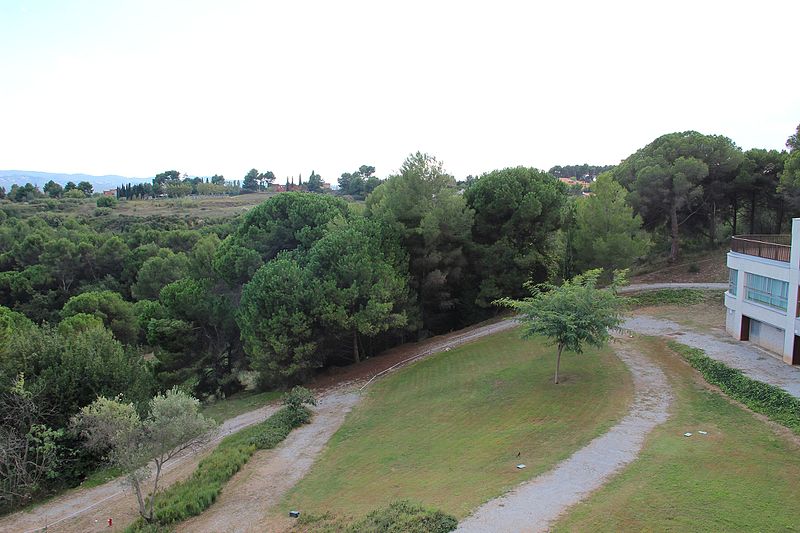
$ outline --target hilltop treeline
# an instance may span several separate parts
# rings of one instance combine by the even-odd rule
[[[523,282],[564,279],[588,268],[624,268],[649,255],[680,252],[680,245],[707,246],[746,226],[754,231],[781,230],[795,211],[793,195],[800,180],[797,146],[790,144],[790,152],[740,150],[727,138],[689,132],[664,135],[596,179],[590,196],[574,198],[554,175],[530,168],[517,167],[493,171],[460,185],[432,155],[411,154],[398,173],[379,180],[369,165],[342,176],[342,195],[289,192],[277,194],[238,218],[213,221],[156,217],[134,218],[66,214],[59,203],[79,200],[48,198],[48,211],[27,217],[17,204],[0,203],[0,414],[4,420],[0,444],[7,453],[0,468],[14,486],[3,484],[0,505],[10,507],[56,486],[77,484],[100,459],[81,451],[68,419],[99,395],[124,397],[144,409],[154,393],[176,385],[201,398],[220,398],[235,393],[253,381],[261,388],[285,387],[306,380],[322,367],[355,363],[396,344],[459,328],[493,315],[498,297],[524,297]],[[258,187],[275,176],[252,170],[251,183]],[[20,470],[14,454],[40,458]],[[172,173],[162,173],[164,184],[178,179]],[[365,196],[364,203],[345,200]]]

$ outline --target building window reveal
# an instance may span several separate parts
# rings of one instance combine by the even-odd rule
[[[783,281],[778,280],[750,273],[746,273],[745,299],[766,305],[786,312],[788,303],[788,283]]]

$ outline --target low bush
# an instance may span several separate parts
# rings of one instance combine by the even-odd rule
[[[259,426],[259,431],[249,438],[248,443],[253,445],[258,449],[269,449],[274,447],[286,438],[293,428],[297,427],[307,422],[310,418],[311,412],[306,408],[302,406],[297,409],[289,407],[285,407],[279,411],[264,423]]]
[[[349,529],[353,532],[420,533],[445,533],[456,529],[458,523],[455,518],[440,511],[427,509],[420,505],[405,501],[399,501],[391,504],[387,507],[373,511]]]
[[[752,379],[739,370],[732,368],[721,362],[707,356],[703,350],[690,347],[674,341],[668,341],[669,347],[688,361],[690,365],[699,371],[709,383],[719,386],[722,390],[732,398],[744,404],[751,409],[790,429],[800,435],[800,400],[779,387]]]
[[[457,520],[453,517],[437,510],[428,509],[418,504],[405,500],[392,503],[385,507],[374,510],[361,519],[351,523],[344,519],[334,517],[330,514],[320,515],[301,515],[293,531],[313,531],[317,533],[443,533],[455,530],[457,526]]]
[[[706,296],[704,291],[693,289],[662,289],[659,290],[643,292],[635,295],[627,296],[626,299],[631,307],[639,307],[663,305],[693,305],[702,302]]]
[[[99,196],[96,201],[96,206],[99,208],[116,208],[118,205],[118,201],[115,197],[111,196]]]
[[[246,463],[256,450],[273,448],[283,440],[295,428],[307,422],[312,414],[304,405],[315,401],[310,392],[300,387],[296,387],[284,396],[284,407],[263,422],[226,437],[209,456],[201,461],[192,476],[185,481],[175,484],[160,494],[154,508],[154,523],[148,524],[140,519],[127,529],[127,533],[152,533],[201,513],[213,504],[227,481]],[[306,398],[305,402],[297,403],[296,398]]]

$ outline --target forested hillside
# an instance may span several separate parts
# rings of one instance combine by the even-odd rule
[[[140,195],[122,187],[117,197],[90,198],[91,190],[50,186],[46,192],[18,186],[0,206],[0,444],[7,453],[0,460],[3,480],[0,504],[6,510],[59,488],[76,485],[98,466],[101,456],[85,452],[70,425],[71,417],[99,396],[122,397],[144,411],[154,394],[176,386],[203,400],[224,398],[245,388],[280,389],[306,381],[322,367],[357,363],[395,345],[468,325],[496,314],[495,299],[524,296],[523,283],[565,279],[590,268],[620,269],[666,253],[676,260],[683,248],[714,247],[736,232],[780,232],[797,212],[799,152],[796,134],[786,143],[791,151],[741,150],[727,137],[685,132],[663,135],[609,170],[592,166],[559,167],[561,172],[602,170],[588,196],[569,196],[566,186],[550,173],[523,167],[498,169],[459,185],[436,158],[419,152],[408,157],[396,174],[379,179],[370,165],[342,175],[340,193],[325,191],[317,174],[293,192],[278,192],[243,214],[165,216],[146,213],[108,216],[122,205],[151,205],[142,196],[204,194],[204,190],[233,194],[266,189],[276,177],[252,170],[241,184],[226,184],[223,178],[191,183],[174,170],[157,175]]]

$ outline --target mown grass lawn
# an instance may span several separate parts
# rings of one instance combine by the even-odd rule
[[[264,392],[248,391],[243,391],[224,399],[202,407],[202,414],[213,419],[217,422],[220,422],[266,405],[271,402],[276,400],[280,397],[282,393],[278,391],[268,391]]]
[[[782,430],[775,431],[772,426],[731,402],[702,382],[702,378],[658,339],[639,339],[639,348],[662,363],[670,378],[675,394],[672,417],[650,435],[640,457],[618,476],[562,519],[555,527],[558,531],[800,531],[800,445],[797,438]],[[693,432],[693,437],[683,437],[684,432]],[[698,430],[708,431],[708,435],[699,435]]]
[[[568,456],[611,426],[626,412],[632,397],[631,375],[610,349],[591,350],[580,356],[568,354],[562,360],[563,383],[554,386],[555,350],[538,340],[521,340],[513,329],[431,357],[373,384],[366,398],[348,417],[310,473],[287,496],[276,512],[291,508],[317,514],[331,513],[355,518],[395,500],[409,498],[461,518],[483,502],[544,471]],[[521,471],[514,466],[520,462],[528,466]]]

